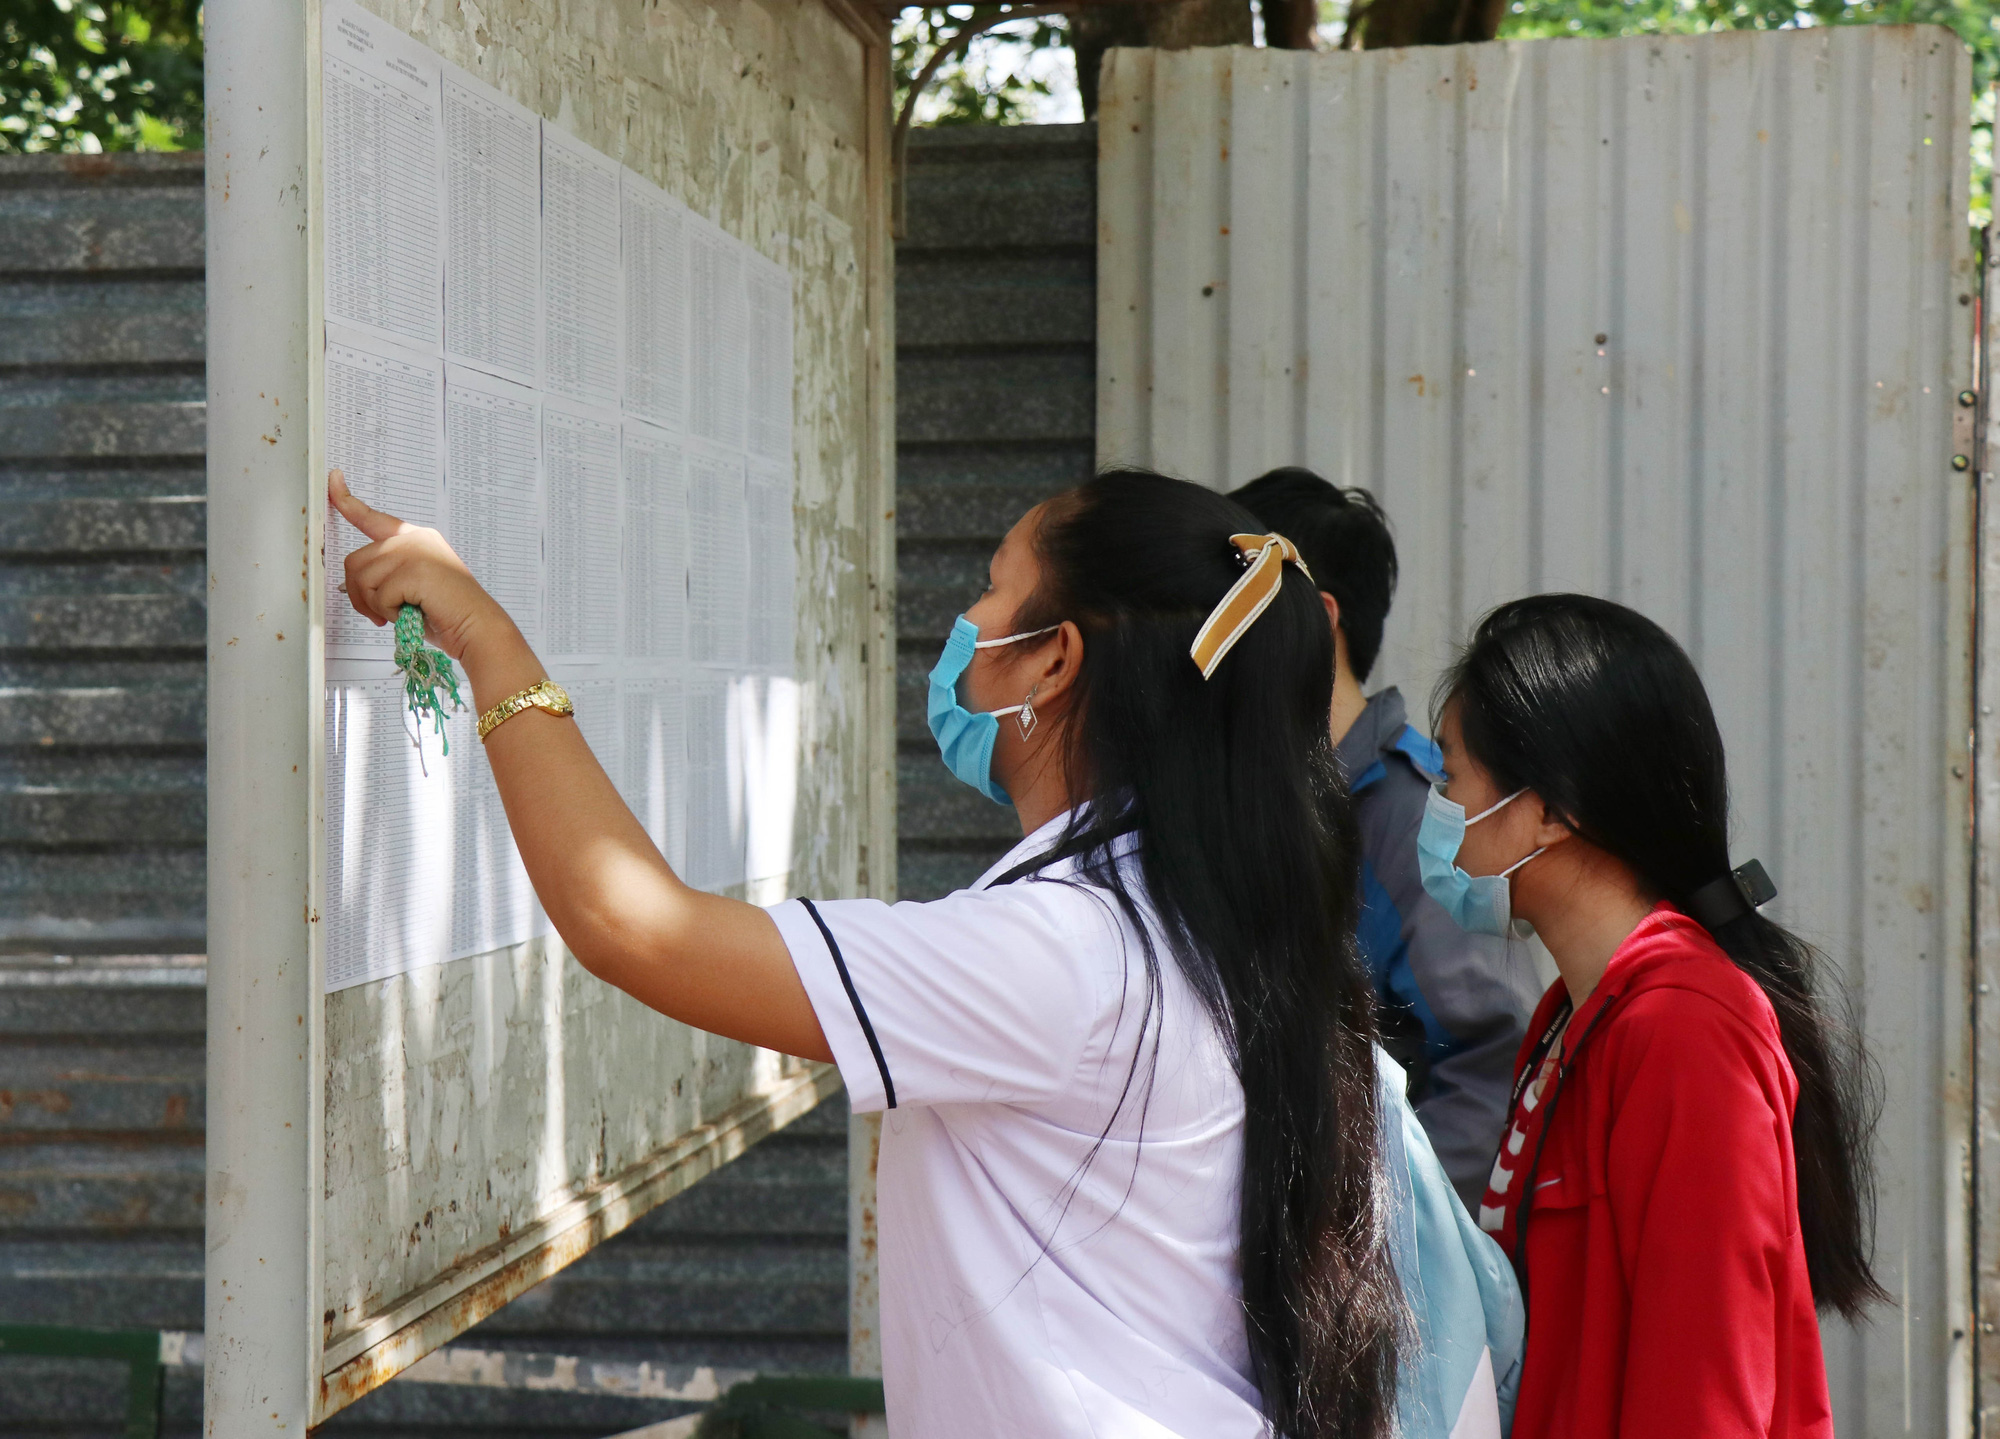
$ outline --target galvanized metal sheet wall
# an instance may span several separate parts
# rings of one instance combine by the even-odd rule
[[[1879,1272],[1899,1303],[1858,1333],[1826,1328],[1837,1415],[1844,1436],[1961,1432],[1970,1412],[1967,1100],[1969,485],[1951,468],[1955,396],[1970,383],[1972,265],[1965,222],[1968,60],[1941,28],[1858,28],[1297,56],[1269,51],[1116,52],[1106,65],[1101,113],[1098,452],[1230,487],[1283,462],[1376,490],[1396,526],[1404,574],[1378,677],[1422,703],[1454,644],[1492,603],[1526,592],[1581,588],[1638,606],[1683,639],[1704,671],[1731,750],[1737,854],[1762,856],[1781,886],[1781,915],[1820,942],[1849,979],[1888,1092],[1880,1143]]]
[[[0,517],[0,950],[80,953],[203,948],[203,619],[204,473],[202,170],[199,157],[0,157]]]
[[[897,546],[899,894],[908,899],[932,899],[968,883],[1020,838],[1016,817],[953,779],[943,767],[925,721],[925,683],[953,621],[984,589],[987,563],[1008,527],[1035,502],[1088,478],[1093,467],[1096,126],[948,127],[910,136],[907,235],[897,246]]]
[[[169,951],[156,959],[0,960],[0,1315],[17,1322],[198,1327],[201,1310],[203,829],[204,282],[201,156],[0,156],[0,617],[0,952]],[[92,1361],[0,1360],[0,1432],[117,1432],[123,1371]],[[198,1385],[177,1374],[168,1391],[177,1413],[198,1401]]]

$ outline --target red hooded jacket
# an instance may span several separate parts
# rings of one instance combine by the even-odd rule
[[[1798,1089],[1769,1000],[1697,923],[1663,904],[1626,938],[1564,1035],[1561,1077],[1544,1086],[1538,1106],[1517,1105],[1480,1218],[1512,1254],[1520,1196],[1529,1193],[1526,1278],[1529,1326],[1513,1439],[1805,1439],[1831,1439],[1833,1433],[1819,1332],[1799,1226],[1791,1125]],[[1522,1072],[1567,1004],[1561,981],[1542,998],[1516,1068]]]

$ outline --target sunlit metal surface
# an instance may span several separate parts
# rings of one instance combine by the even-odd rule
[[[1888,1095],[1881,1135],[1880,1275],[1899,1302],[1860,1332],[1825,1331],[1841,1434],[1962,1433],[1970,1415],[1968,758],[1971,484],[1952,464],[1958,394],[1970,386],[1973,272],[1966,227],[1968,58],[1942,28],[1856,27],[1781,33],[1523,43],[1317,55],[1265,51],[1115,52],[1106,67],[1100,125],[1097,452],[1229,487],[1286,462],[1377,491],[1395,523],[1404,573],[1376,683],[1397,683],[1418,708],[1469,625],[1493,603],[1526,592],[1577,588],[1620,599],[1659,619],[1689,647],[1706,677],[1730,747],[1738,859],[1761,856],[1782,890],[1775,912],[1819,942],[1848,978]]]

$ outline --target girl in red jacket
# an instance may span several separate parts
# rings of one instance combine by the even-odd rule
[[[1817,990],[1815,951],[1755,910],[1773,894],[1756,862],[1730,872],[1724,749],[1701,681],[1684,651],[1654,622],[1611,602],[1573,594],[1520,599],[1489,614],[1438,692],[1447,784],[1433,793],[1418,843],[1426,889],[1469,929],[1497,932],[1523,920],[1545,941],[1562,975],[1541,1002],[1520,1055],[1510,1119],[1478,1219],[1512,1257],[1527,1296],[1529,1329],[1513,1432],[1520,1439],[1671,1439],[1833,1435],[1815,1309],[1853,1315],[1885,1296],[1870,1272],[1867,1217],[1872,1203],[1864,1066],[1850,1031],[1830,1018]]]

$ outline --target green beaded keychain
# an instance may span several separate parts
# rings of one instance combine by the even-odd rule
[[[421,764],[427,776],[421,737],[424,717],[430,716],[446,757],[449,753],[445,707],[438,690],[448,691],[452,710],[464,710],[453,663],[446,654],[424,643],[425,619],[421,608],[407,603],[401,607],[394,628],[395,641],[394,664],[403,675],[408,705],[417,722],[416,741]]]

